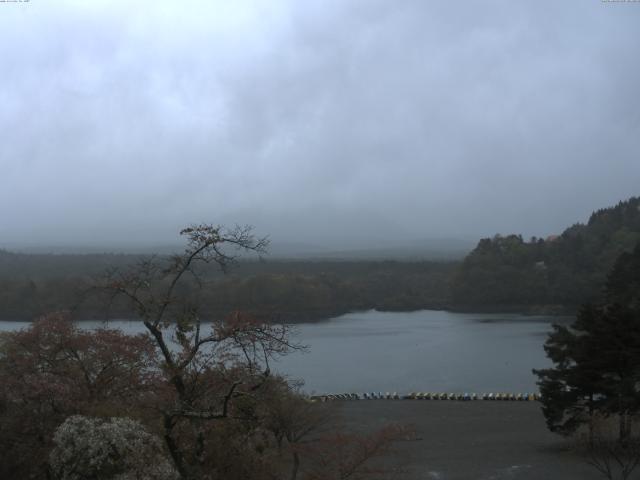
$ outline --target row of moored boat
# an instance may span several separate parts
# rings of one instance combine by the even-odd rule
[[[310,400],[319,401],[348,400],[371,400],[378,399],[401,400],[440,400],[473,401],[481,400],[488,401],[535,401],[539,400],[539,394],[535,393],[484,393],[480,394],[472,393],[415,392],[401,395],[395,392],[391,393],[373,392],[367,393],[349,393],[312,396]]]

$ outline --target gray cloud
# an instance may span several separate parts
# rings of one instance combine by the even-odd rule
[[[640,69],[637,59],[640,53],[640,5],[577,1],[555,2],[449,2],[360,0],[340,1],[251,1],[229,2],[36,2],[0,5],[0,71],[4,72],[0,100],[0,229],[3,241],[96,242],[169,239],[181,225],[201,221],[251,223],[276,238],[346,246],[360,243],[373,246],[428,237],[491,235],[496,232],[547,235],[587,216],[591,210],[637,194],[640,177]]]

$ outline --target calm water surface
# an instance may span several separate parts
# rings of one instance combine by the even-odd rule
[[[510,314],[465,314],[440,311],[423,310],[414,312],[383,312],[371,311],[347,314],[324,322],[295,326],[295,339],[309,346],[308,352],[291,354],[273,365],[273,369],[285,374],[294,379],[304,379],[306,392],[314,393],[369,392],[374,391],[406,393],[412,391],[479,392],[522,392],[535,390],[535,379],[530,369],[549,366],[543,350],[543,344],[553,322],[568,322],[567,317],[529,316]],[[110,321],[108,326],[132,333],[144,330],[139,322]],[[28,325],[21,322],[0,322],[0,330],[11,330]],[[101,322],[86,322],[83,326],[100,326]]]

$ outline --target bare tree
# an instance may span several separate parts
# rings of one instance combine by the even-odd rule
[[[388,479],[403,473],[404,466],[393,447],[399,442],[415,439],[415,431],[411,426],[395,424],[388,424],[373,432],[360,433],[337,431],[322,435],[312,447],[314,451],[310,459],[312,464],[304,476],[304,480],[322,480],[326,479],[345,480],[362,480],[371,478]]]
[[[165,442],[177,469],[184,478],[203,478],[207,422],[251,414],[252,402],[263,385],[271,379],[269,363],[271,358],[302,347],[290,342],[288,326],[264,323],[242,313],[235,313],[225,318],[205,322],[199,315],[197,292],[206,287],[202,268],[213,263],[225,273],[241,252],[263,253],[268,243],[267,238],[255,238],[250,227],[227,228],[202,224],[186,228],[179,233],[188,240],[184,253],[167,258],[153,257],[143,260],[127,271],[109,271],[100,287],[109,293],[111,298],[124,297],[130,304],[154,340],[162,361],[161,367],[166,383],[161,402],[154,406],[162,415]]]
[[[406,430],[391,425],[371,434],[347,434],[333,426],[321,405],[311,403],[287,380],[270,372],[271,358],[305,348],[291,341],[289,326],[267,323],[237,311],[222,319],[204,321],[199,314],[198,292],[207,287],[207,265],[211,264],[226,272],[240,252],[263,253],[267,245],[267,238],[255,238],[250,227],[239,227],[229,230],[219,226],[197,225],[180,231],[187,241],[185,252],[168,258],[154,257],[143,260],[127,271],[109,271],[100,287],[109,294],[110,299],[123,298],[127,300],[153,339],[159,353],[161,377],[149,406],[160,413],[164,441],[178,473],[185,479],[237,478],[270,479],[323,478],[352,479],[386,473],[385,469],[371,467],[371,462],[389,453],[390,445],[407,434]]]
[[[616,437],[609,425],[611,419],[596,416],[591,422],[588,440],[583,441],[581,446],[586,457],[586,462],[597,470],[604,477],[610,480],[628,480],[640,463],[640,439],[632,437],[626,437],[623,441]]]

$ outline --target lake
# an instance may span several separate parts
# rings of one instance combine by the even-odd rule
[[[291,354],[275,363],[271,368],[294,379],[304,379],[307,393],[380,392],[408,393],[412,391],[449,392],[522,392],[537,391],[531,369],[548,367],[551,363],[545,356],[543,345],[552,323],[567,323],[568,317],[530,316],[514,314],[477,314],[427,310],[411,312],[379,312],[374,310],[343,315],[326,321],[295,326],[295,339],[309,346],[308,352]],[[143,331],[142,323],[130,321],[109,321],[108,326],[132,333]],[[0,330],[10,330],[26,326],[27,322],[0,322]],[[97,327],[102,322],[83,322],[83,326]]]

